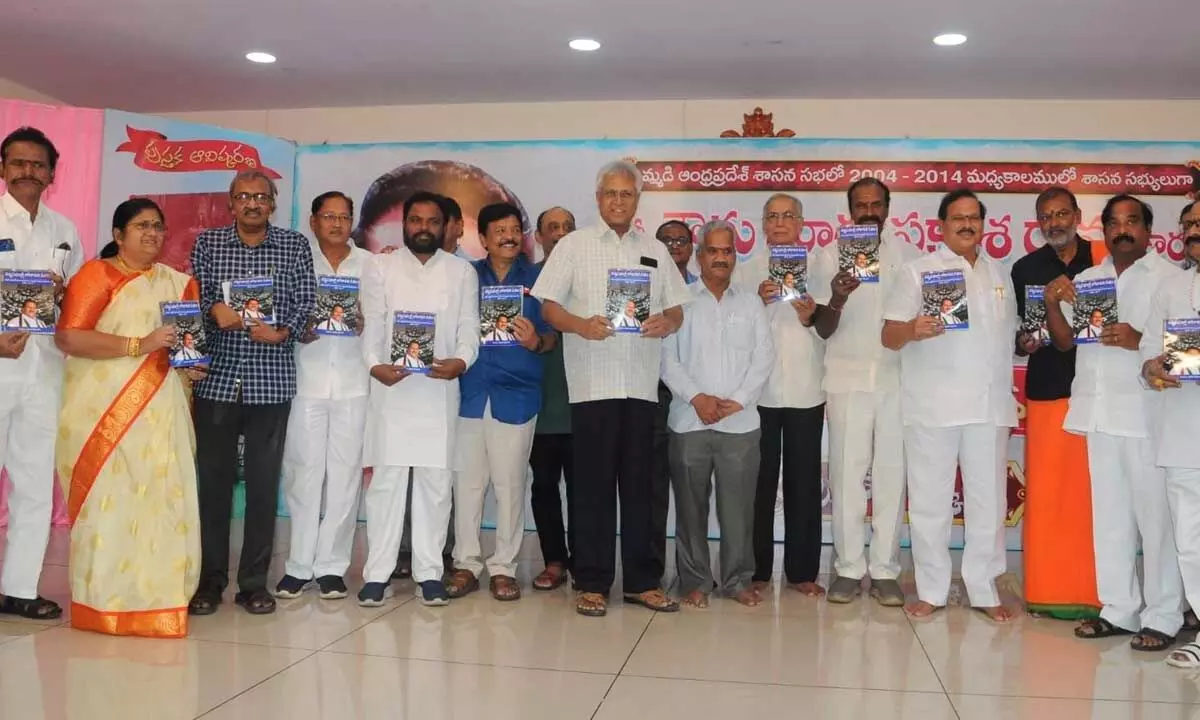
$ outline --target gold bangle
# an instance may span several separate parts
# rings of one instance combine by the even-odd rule
[[[127,354],[131,357],[137,357],[140,353],[140,338],[130,337],[127,342]]]

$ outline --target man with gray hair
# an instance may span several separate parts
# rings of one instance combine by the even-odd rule
[[[773,574],[775,509],[782,468],[784,531],[784,572],[787,585],[807,596],[820,596],[824,591],[817,582],[821,548],[822,519],[821,454],[825,401],[822,387],[824,344],[812,324],[817,305],[806,293],[789,300],[781,299],[782,285],[768,276],[771,247],[798,246],[804,221],[800,200],[782,193],[771,196],[763,208],[763,227],[767,246],[758,248],[734,272],[734,283],[759,297],[767,312],[776,351],[771,371],[757,406],[761,422],[761,455],[754,514],[755,589],[761,593],[769,584]]]
[[[272,556],[282,460],[291,403],[298,389],[294,345],[304,332],[315,305],[316,280],[309,240],[299,233],[273,225],[269,220],[276,206],[276,188],[271,178],[258,170],[239,173],[230,185],[230,208],[235,219],[234,225],[201,231],[192,252],[192,268],[200,287],[200,304],[212,359],[207,378],[194,385],[194,410],[202,555],[199,586],[189,605],[190,614],[205,615],[215,612],[228,581],[229,551],[233,491],[237,478],[238,437],[244,435],[245,528],[238,573],[239,592],[235,601],[252,614],[274,613],[276,603],[267,589],[267,574]],[[229,304],[229,283],[238,280],[269,280],[275,323],[247,320]]]
[[[753,544],[754,505],[759,463],[760,421],[755,405],[774,364],[774,348],[766,312],[754,293],[730,284],[736,260],[735,241],[738,232],[725,220],[713,220],[700,228],[698,255],[700,281],[688,287],[693,297],[679,332],[663,341],[662,376],[672,394],[669,414],[671,478],[676,500],[676,558],[683,604],[699,608],[707,607],[713,581],[707,531],[714,470],[720,538],[720,593],[750,607],[761,603],[761,596],[751,585],[755,567]]]
[[[614,162],[600,169],[595,194],[602,223],[575,231],[557,243],[531,293],[543,302],[543,317],[564,335],[564,356],[573,433],[588,440],[575,446],[574,518],[576,522],[573,575],[579,592],[575,610],[585,616],[604,616],[607,611],[607,596],[615,575],[616,506],[619,494],[624,600],[658,611],[677,611],[679,606],[664,594],[661,584],[663,564],[655,558],[650,504],[654,418],[661,357],[661,339],[675,332],[683,322],[682,306],[691,297],[665,246],[633,228],[643,180],[637,166],[627,162]],[[632,300],[641,329],[616,333],[611,316]]]

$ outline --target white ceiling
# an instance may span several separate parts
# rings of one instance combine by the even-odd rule
[[[11,0],[0,14],[0,75],[69,103],[143,111],[177,111],[460,102],[779,97],[866,98],[1200,98],[1200,0],[454,0]],[[947,30],[966,33],[970,42],[958,48],[935,48],[931,36]],[[565,42],[580,35],[598,38],[605,46],[591,55],[569,51]],[[275,66],[254,66],[242,57],[251,49],[269,50],[280,58]]]

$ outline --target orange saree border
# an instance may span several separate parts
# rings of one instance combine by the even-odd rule
[[[73,601],[71,607],[71,626],[76,629],[115,635],[128,635],[152,638],[182,638],[187,636],[188,618],[188,607],[158,610],[116,612],[112,611],[101,611]]]
[[[121,440],[140,414],[145,409],[168,376],[169,370],[169,359],[164,351],[156,351],[146,357],[98,421],[90,436],[84,444],[75,462],[70,481],[68,504],[69,521],[73,524],[82,508],[99,473]]]

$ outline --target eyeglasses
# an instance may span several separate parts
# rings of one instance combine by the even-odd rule
[[[606,200],[612,201],[618,199],[629,201],[633,200],[636,196],[635,191],[625,190],[618,191],[610,189],[602,191],[602,197]]]
[[[165,225],[161,222],[141,221],[142,222],[132,223],[126,227],[134,229],[142,233],[152,232],[160,234],[165,233],[166,229]]]
[[[347,214],[341,214],[326,212],[318,215],[318,218],[323,221],[329,223],[337,222],[345,224],[349,224],[352,220],[351,216]]]
[[[1037,215],[1037,219],[1039,223],[1047,223],[1052,220],[1061,221],[1067,220],[1075,214],[1074,210],[1061,209],[1052,213],[1042,213]]]
[[[1193,230],[1200,230],[1200,219],[1190,219],[1182,222],[1182,228],[1186,234]]]
[[[232,195],[233,199],[239,203],[248,203],[251,199],[260,204],[267,204],[273,202],[274,196],[268,193],[250,193],[242,192]]]
[[[953,215],[948,218],[951,222],[958,224],[963,224],[967,223],[974,224],[981,224],[983,219],[981,215],[975,214],[977,215]]]
[[[787,222],[796,221],[800,216],[795,213],[791,212],[777,213],[779,212],[771,212],[764,215],[764,220],[767,222]]]
[[[691,244],[691,239],[686,237],[659,237],[658,239],[668,247],[682,247]]]

